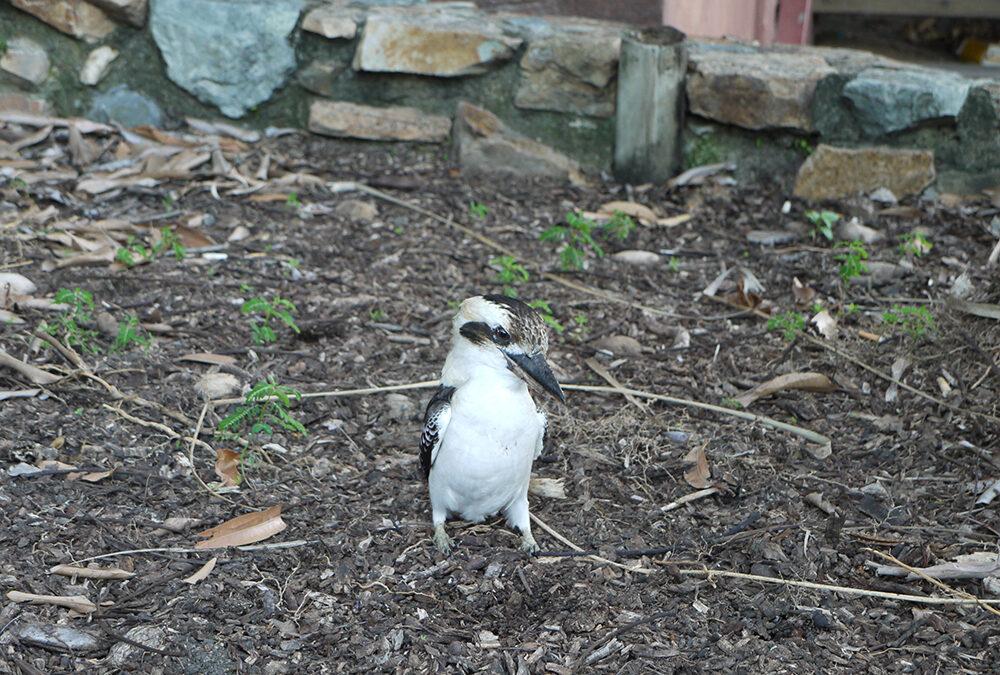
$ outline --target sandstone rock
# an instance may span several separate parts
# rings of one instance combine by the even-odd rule
[[[357,32],[357,22],[354,16],[347,14],[345,8],[327,5],[321,5],[309,11],[303,20],[301,28],[305,31],[312,32],[329,39],[353,39]]]
[[[297,24],[302,2],[298,0],[246,0],[239,2],[192,0],[158,0],[152,6],[150,22],[153,37],[166,63],[168,78],[202,101],[217,106],[224,115],[235,118],[242,116],[247,109],[268,99],[276,88],[283,84],[296,63],[294,51],[287,39]],[[211,56],[206,56],[206,46],[211,46]]]
[[[311,105],[308,126],[310,131],[324,135],[374,140],[443,142],[449,137],[450,121],[447,117],[426,114],[414,108],[402,107],[377,107],[360,105],[346,102],[316,101]]]
[[[621,42],[619,35],[582,34],[564,35],[531,42],[521,61],[521,80],[515,99],[515,105],[522,108],[548,110],[600,117],[612,117],[615,109],[615,79]]]
[[[113,17],[126,22],[135,27],[140,28],[144,26],[146,22],[148,11],[148,4],[147,0],[87,0],[92,4],[97,6]]]
[[[104,123],[116,122],[127,127],[132,127],[141,125],[162,126],[162,112],[156,102],[141,94],[128,89],[126,85],[118,85],[94,97],[90,108],[87,114],[87,118]]]
[[[35,115],[47,116],[51,114],[51,110],[49,104],[45,99],[33,98],[17,92],[4,92],[0,91],[0,112],[26,112]]]
[[[800,168],[793,193],[798,197],[816,201],[854,196],[858,193],[868,193],[878,188],[886,188],[899,196],[918,194],[935,179],[934,156],[930,150],[911,150],[876,147],[854,149],[820,145]]]
[[[93,86],[97,84],[106,75],[111,64],[119,55],[118,51],[106,45],[103,45],[91,51],[86,60],[80,72],[80,80],[84,85]]]
[[[561,182],[584,183],[577,163],[554,149],[525,137],[510,129],[489,111],[461,101],[458,106],[454,129],[455,146],[458,160],[463,170],[475,173],[495,174],[529,178],[545,178]]]
[[[861,72],[856,77],[845,84],[842,95],[849,101],[853,108],[853,114],[863,133],[873,137],[911,127],[925,120],[957,116],[974,82],[951,72],[910,68],[904,69],[891,69],[873,68]]]
[[[484,15],[434,10],[423,12],[410,7],[404,12],[397,9],[386,8],[368,16],[355,57],[353,67],[360,71],[410,73],[442,77],[453,77],[486,72],[493,63],[509,59],[522,42],[519,38],[507,37],[492,20]]]
[[[800,55],[777,53],[748,53],[701,49],[692,51],[689,56],[689,72],[686,88],[690,112],[721,122],[752,129],[775,127],[788,128],[807,132],[812,130],[812,100],[816,85],[819,80],[835,72],[822,57],[814,55]]]
[[[88,42],[93,42],[103,39],[117,27],[102,10],[91,4],[77,0],[10,0],[12,5],[35,16],[60,31]]]
[[[34,41],[27,38],[18,36],[10,39],[7,43],[5,51],[0,59],[0,69],[15,79],[18,83],[31,88],[36,87],[46,80],[49,74],[50,60],[44,48]]]
[[[298,72],[297,79],[300,85],[311,92],[328,97],[333,96],[335,89],[335,82],[338,75],[343,71],[345,66],[337,63],[314,60]]]

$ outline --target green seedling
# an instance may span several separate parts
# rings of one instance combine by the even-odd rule
[[[494,258],[491,262],[492,265],[496,265],[501,268],[497,273],[497,280],[503,284],[503,293],[509,297],[517,297],[517,291],[512,286],[529,281],[529,272],[515,260],[514,256],[506,255]]]
[[[782,331],[782,336],[785,341],[790,341],[794,340],[798,331],[804,330],[805,326],[805,320],[803,316],[797,313],[788,313],[783,316],[780,315],[770,318],[767,325],[768,330],[773,330],[777,329]]]
[[[813,153],[814,149],[805,139],[795,139],[792,143],[793,148],[799,152],[804,157],[808,157]]]
[[[548,303],[540,299],[536,299],[529,303],[529,306],[537,310],[542,319],[559,334],[564,333],[565,327],[556,320]]]
[[[488,207],[482,204],[477,203],[474,199],[469,202],[469,214],[471,218],[483,220],[489,212]]]
[[[293,209],[298,208],[301,204],[296,192],[292,192],[287,196],[285,203],[286,206]]]
[[[671,256],[668,261],[668,266],[674,273],[679,272],[680,265],[679,260],[675,257]]]
[[[383,309],[379,308],[372,308],[369,312],[370,320],[377,322],[382,322],[387,319],[387,315]]]
[[[242,433],[248,433],[251,438],[240,454],[240,463],[241,471],[253,470],[258,458],[254,439],[262,435],[273,435],[276,426],[304,436],[307,434],[305,427],[288,412],[293,398],[298,402],[302,399],[301,393],[291,388],[280,385],[272,377],[255,385],[245,396],[244,404],[239,406],[232,414],[220,421],[216,436],[223,439],[235,439]]]
[[[585,253],[585,247],[591,248],[599,257],[603,257],[603,251],[593,238],[592,231],[596,226],[594,222],[574,212],[566,214],[565,224],[557,224],[544,231],[540,236],[541,242],[561,242],[563,246],[560,252],[561,267],[565,270],[582,269]]]
[[[574,331],[577,339],[581,342],[586,339],[588,333],[587,322],[587,317],[581,313],[572,318],[576,325]]]
[[[932,316],[927,308],[922,306],[902,306],[895,304],[892,309],[882,313],[883,324],[882,322],[883,333],[898,325],[914,341],[923,341],[926,337],[926,332],[934,330],[935,324]]]
[[[272,320],[279,319],[292,329],[297,334],[301,332],[290,313],[297,309],[294,304],[276,294],[271,300],[261,297],[251,298],[243,303],[241,310],[244,314],[261,314],[259,320],[252,322],[253,339],[256,344],[266,344],[276,341],[277,337],[272,326]]]
[[[138,241],[135,235],[129,235],[125,246],[117,249],[115,259],[125,265],[130,267],[150,259],[169,249],[172,251],[177,260],[183,260],[187,254],[186,249],[181,243],[177,235],[167,227],[160,228],[160,236],[158,241],[148,248]]]
[[[833,226],[840,220],[840,214],[827,210],[819,211],[809,210],[804,213],[807,220],[813,225],[812,238],[814,239],[820,234],[828,240],[832,241],[833,237]]]
[[[112,352],[123,351],[133,343],[148,347],[150,340],[147,336],[140,334],[136,329],[139,325],[139,318],[134,314],[130,314],[126,320],[127,321],[119,322],[119,331],[110,350]]]
[[[616,210],[611,220],[602,227],[602,232],[605,239],[612,239],[623,240],[627,238],[635,228],[635,222],[631,217],[619,210]]]
[[[868,259],[868,253],[863,243],[857,240],[850,242],[837,242],[833,248],[847,247],[847,252],[836,254],[835,259],[842,263],[839,269],[839,273],[842,279],[846,282],[853,278],[860,276],[868,271],[868,267],[861,262]]]
[[[167,193],[161,200],[161,205],[166,213],[171,213],[174,211],[175,199],[173,195]]]
[[[91,313],[94,309],[93,297],[91,293],[81,288],[63,289],[57,291],[54,298],[56,303],[68,305],[68,309],[60,314],[54,321],[42,323],[41,328],[50,334],[61,339],[68,345],[80,348],[95,354],[98,350],[93,341],[97,336],[97,331],[81,324],[93,324],[93,319]]]
[[[931,250],[933,246],[922,233],[916,232],[901,235],[902,242],[899,247],[900,252],[906,256],[920,257]]]

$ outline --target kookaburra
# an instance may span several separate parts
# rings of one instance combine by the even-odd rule
[[[528,387],[544,390],[565,402],[565,397],[545,358],[548,345],[546,326],[536,311],[523,302],[500,295],[484,295],[463,300],[453,320],[452,348],[445,361],[440,385],[427,406],[420,446],[420,462],[429,487],[435,544],[442,553],[449,553],[452,545],[443,525],[449,516],[477,522],[502,511],[509,524],[521,531],[523,551],[533,552],[539,549],[531,533],[527,494],[532,462],[541,452],[547,423],[545,415],[536,407]]]

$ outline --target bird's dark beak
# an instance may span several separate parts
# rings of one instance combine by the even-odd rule
[[[565,404],[566,400],[562,391],[543,354],[539,353],[533,356],[522,354],[506,354],[511,362],[517,366],[522,372],[526,374],[543,389],[556,397]]]

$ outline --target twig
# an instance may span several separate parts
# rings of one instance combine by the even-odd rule
[[[196,443],[212,452],[213,448],[210,445],[194,437],[185,436],[175,431],[169,427],[160,423],[142,419],[125,412],[120,408],[105,403],[101,405],[107,409],[115,412],[127,420],[140,425],[159,430],[174,439],[178,439],[186,441],[191,441]]]
[[[336,397],[362,395],[438,387],[440,380],[426,380],[418,382],[377,387],[343,390],[333,390],[300,394],[303,399],[313,398]],[[214,399],[209,403],[214,406],[235,404],[244,402],[243,398]],[[263,401],[278,400],[278,397],[267,397],[259,400]]]
[[[647,405],[643,403],[629,393],[627,393],[615,377],[594,358],[590,357],[585,360],[585,364],[606,381],[611,386],[623,394],[626,399],[644,413],[648,415],[650,411]]]
[[[1000,617],[1000,611],[982,602],[975,596],[963,590],[952,588],[940,580],[929,575],[925,572],[904,563],[900,561],[892,555],[867,547],[864,549],[881,557],[895,564],[928,581],[949,593],[971,601],[981,605],[986,610]]]
[[[534,514],[529,514],[532,521],[552,536],[567,546],[574,550],[582,553],[583,549],[552,528]],[[607,559],[597,555],[586,555],[591,559],[598,562],[615,566],[628,571],[644,574],[651,574],[655,571],[649,568],[637,567],[631,567]],[[540,557],[544,557],[544,553],[540,553]]]
[[[212,405],[212,401],[206,401],[204,404],[198,419],[189,447],[189,461],[191,465],[191,470],[193,475],[203,488],[213,496],[218,497],[232,505],[239,506],[239,504],[224,495],[212,490],[201,478],[197,470],[194,458],[194,449],[196,444],[197,438],[201,431],[207,411]],[[214,449],[208,446],[210,450],[214,453]]]
[[[716,487],[709,487],[683,496],[660,508],[661,511],[665,512],[673,510],[685,504],[701,498],[713,495],[721,491]]]
[[[653,622],[670,615],[672,612],[669,610],[664,610],[653,614],[647,617],[635,620],[610,632],[591,646],[584,650],[576,660],[574,670],[587,663],[589,663],[587,659],[593,652],[612,640],[625,633],[645,624]]]
[[[102,619],[98,622],[107,635],[118,641],[122,642],[136,648],[164,656],[179,658],[186,656],[185,652],[174,652],[150,646],[134,640],[119,632],[111,628],[106,621]]]
[[[993,600],[954,598],[946,598],[899,594],[895,593],[850,587],[791,580],[722,570],[711,570],[706,568],[678,570],[678,574],[692,576],[702,576],[709,580],[717,577],[739,579],[758,582],[799,587],[822,591],[882,598],[924,604],[951,605],[995,605],[1000,604],[1000,599]],[[679,561],[668,561],[673,565]]]

